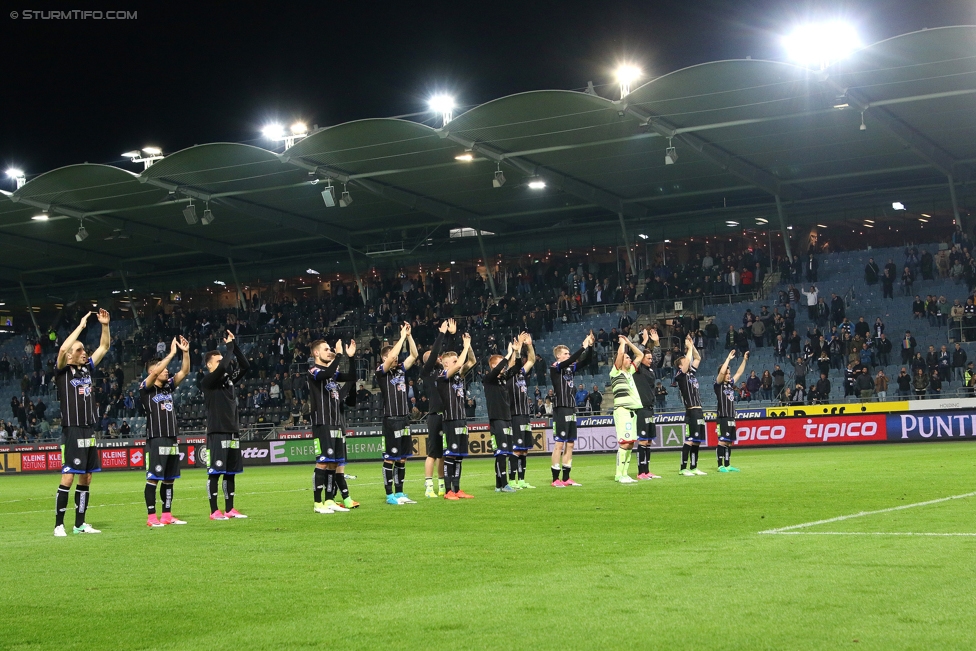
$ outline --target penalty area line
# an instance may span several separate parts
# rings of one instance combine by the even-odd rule
[[[892,512],[913,508],[930,505],[976,496],[976,492],[968,493],[915,503],[871,511],[864,511],[852,514],[826,519],[757,532],[760,534],[778,534],[790,532],[800,529],[867,516]]]
[[[764,534],[787,535],[817,535],[840,536],[912,536],[935,537],[976,537],[976,533],[958,533],[954,532],[942,533],[914,532],[829,532],[807,531],[767,531],[759,532]]]

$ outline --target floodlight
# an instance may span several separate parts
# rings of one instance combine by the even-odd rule
[[[671,143],[671,139],[669,137],[669,146],[666,148],[665,163],[667,165],[675,164],[678,159],[678,156],[676,150]]]
[[[313,275],[319,275],[321,274],[317,271],[313,269],[310,268],[306,270],[306,273]]]
[[[650,237],[648,235],[641,233],[642,234],[638,234],[638,237],[644,240],[646,240]]]
[[[263,135],[267,138],[273,140],[279,140],[283,137],[284,129],[279,123],[273,123],[265,126],[262,130]]]
[[[14,168],[8,168],[6,171],[7,176],[15,180],[16,188],[19,189],[26,183],[26,178],[25,174],[22,169]]]
[[[79,229],[75,236],[76,241],[81,242],[85,240],[89,235],[82,223],[79,227]]]
[[[470,162],[474,160],[474,154],[469,150],[461,154],[455,156],[455,160],[462,162]]]
[[[142,148],[142,152],[151,156],[158,156],[162,154],[162,150],[157,147],[150,146]]]
[[[339,206],[344,208],[349,206],[353,201],[351,195],[346,188],[344,184],[344,189],[341,194],[339,202]]]
[[[540,190],[546,188],[546,184],[544,180],[538,177],[534,177],[529,180],[527,184],[530,189],[536,190]]]
[[[292,134],[297,136],[298,135],[303,135],[307,134],[307,127],[305,123],[301,122],[297,122],[290,127],[290,129]]]
[[[903,203],[897,201],[892,203],[892,208],[897,211],[902,211],[906,209]]]
[[[203,213],[201,220],[201,224],[205,226],[208,225],[214,221],[214,217],[208,203]]]
[[[198,217],[196,211],[196,207],[192,203],[192,199],[188,205],[184,208],[182,212],[186,221],[188,225],[195,225],[198,221]]]
[[[442,117],[442,126],[446,126],[453,118],[453,111],[455,107],[455,101],[452,96],[444,94],[438,94],[431,97],[428,102],[429,107],[432,112],[439,113]]]
[[[132,159],[140,157],[141,153],[137,150],[133,150],[123,153],[122,156],[124,157]]]
[[[627,64],[623,64],[616,69],[616,76],[620,85],[621,99],[627,96],[630,92],[631,84],[642,76],[642,72],[639,67]]]
[[[494,174],[492,184],[494,188],[500,188],[505,184],[506,180],[504,173],[499,168]]]
[[[326,206],[330,208],[336,206],[335,191],[334,187],[330,184],[320,193]]]
[[[47,212],[42,212],[32,216],[32,220],[37,221],[45,221],[49,220],[49,216]]]
[[[827,227],[826,225],[822,224],[817,224],[818,227],[826,229]]]
[[[222,286],[226,286],[226,282],[220,280],[216,280],[215,279],[214,284]]]
[[[801,26],[782,39],[782,43],[790,59],[802,65],[817,66],[822,70],[835,62],[845,58],[862,45],[854,26],[840,21],[832,21]]]
[[[734,227],[739,226],[739,222],[731,220],[726,220],[726,225],[730,227]]]

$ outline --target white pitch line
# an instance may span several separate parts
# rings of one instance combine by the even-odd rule
[[[976,537],[976,533],[931,533],[909,532],[820,532],[798,531],[776,531],[774,530],[760,533],[783,535],[841,535],[864,536],[917,536],[940,537]]]
[[[948,501],[976,496],[976,492],[969,493],[952,496],[916,503],[887,508],[873,511],[862,512],[821,520],[762,531],[758,534],[776,534],[809,527],[867,516],[897,511],[912,508],[940,503]]]

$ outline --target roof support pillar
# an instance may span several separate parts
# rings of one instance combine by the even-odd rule
[[[237,276],[235,267],[232,258],[228,257],[228,260],[234,282],[236,287],[238,308],[247,311],[247,304],[243,294],[243,292]]]
[[[135,305],[128,282],[127,281],[125,271],[120,268],[120,275],[129,303],[130,309],[132,310],[137,329],[141,330],[142,327],[137,307]]]
[[[355,258],[352,246],[347,244],[347,248],[349,255],[358,289],[364,306],[367,304],[367,298]]]
[[[622,212],[618,212],[618,217],[622,234],[623,240],[632,274],[637,275],[637,270],[635,262],[634,253],[632,249],[630,240],[629,240],[625,225],[624,216]]]
[[[775,199],[781,230],[784,245],[787,257],[792,264],[793,261],[793,256],[791,250],[789,238],[789,233],[786,224],[782,203],[779,194],[775,195]]]
[[[958,226],[967,234],[970,234],[971,223],[964,223],[961,215],[959,209],[956,191],[954,183],[954,178],[952,174],[947,175],[947,176],[951,200],[955,223]]]
[[[22,279],[19,283],[25,300],[27,304],[28,310],[38,338],[39,340],[42,335],[27,292]]]
[[[476,229],[477,237],[479,245],[483,258],[488,278],[489,285],[493,298],[497,300],[499,297],[492,272],[489,265],[489,261],[483,241],[482,234],[480,229]]]

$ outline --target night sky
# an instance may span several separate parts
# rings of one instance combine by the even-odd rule
[[[632,60],[653,76],[710,60],[745,57],[783,59],[779,38],[791,26],[812,18],[844,17],[856,25],[865,44],[921,28],[976,23],[976,4],[959,0],[887,0],[823,3],[762,0],[504,2],[493,0],[481,2],[427,3],[404,2],[268,3],[266,11],[242,4],[161,2],[132,4],[136,21],[11,19],[11,11],[48,8],[31,2],[8,3],[0,17],[0,59],[5,63],[0,104],[0,165],[19,165],[30,176],[74,162],[122,163],[121,152],[153,143],[168,153],[204,142],[233,141],[269,146],[259,135],[262,124],[275,119],[289,125],[295,118],[323,126],[361,118],[394,116],[424,111],[426,96],[441,89],[454,93],[462,105],[475,105],[511,93],[548,88],[582,89],[590,79],[606,97],[612,95],[612,71],[617,60]],[[120,3],[95,1],[71,5],[93,10],[126,9]],[[13,182],[3,179],[0,188],[13,190]]]

